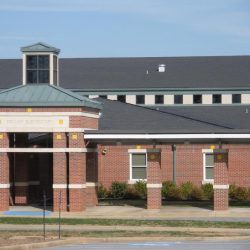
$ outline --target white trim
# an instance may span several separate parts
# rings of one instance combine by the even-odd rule
[[[0,153],[6,153],[4,152],[10,153],[14,153],[12,152],[19,153],[67,153],[65,152],[72,153],[82,153],[93,152],[97,152],[97,149],[93,148],[94,149],[90,148],[0,148]]]
[[[53,189],[67,189],[67,184],[53,184]]]
[[[155,183],[156,184],[151,183],[147,183],[147,188],[162,188],[162,183],[157,184]]]
[[[6,184],[8,183],[4,184],[0,184],[0,189],[5,189],[10,188],[10,184]]]
[[[212,134],[85,134],[85,138],[88,139],[250,139],[250,134],[214,134],[210,133]]]
[[[215,189],[229,189],[229,185],[228,184],[226,185],[222,185],[214,184],[213,187]]]
[[[1,130],[0,132],[32,132],[36,133],[41,132],[52,132],[50,133],[57,132],[85,132],[87,130],[96,130],[98,129],[88,128],[52,128],[54,127],[46,128],[32,128],[18,127],[16,128],[1,128]]]
[[[214,184],[214,179],[210,179],[212,180],[204,180],[203,179],[202,184]]]
[[[128,149],[128,153],[132,154],[133,153],[147,153],[147,150],[145,149]]]
[[[210,153],[210,154],[214,153],[214,150],[212,149],[202,149],[202,153]]]
[[[86,187],[94,187],[98,186],[98,183],[92,182],[87,182],[86,185]]]
[[[26,116],[24,117],[31,116],[67,116],[80,116],[94,118],[99,118],[100,116],[100,112],[99,114],[95,114],[87,112],[60,112],[56,111],[58,112],[0,112],[0,116],[15,117]],[[38,107],[31,107],[34,108],[40,108]]]
[[[86,188],[86,184],[69,184],[68,187],[70,189],[82,189]]]
[[[15,182],[15,186],[18,187],[25,187],[29,186],[29,182]]]

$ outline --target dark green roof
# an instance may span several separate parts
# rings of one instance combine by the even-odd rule
[[[47,44],[40,42],[27,46],[23,47],[21,47],[21,51],[24,52],[52,52],[58,54],[60,53],[60,49],[58,49]]]
[[[100,109],[102,108],[102,105],[98,102],[64,89],[60,87],[51,85],[41,84],[28,84],[26,85],[22,85],[12,88],[0,92],[0,107],[61,107],[88,107]]]

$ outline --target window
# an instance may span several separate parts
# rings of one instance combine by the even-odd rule
[[[196,104],[202,104],[202,95],[193,95],[193,103]]]
[[[204,180],[213,180],[214,178],[214,156],[213,154],[205,153],[204,156]]]
[[[125,103],[126,101],[126,96],[124,95],[118,95],[117,98],[118,101]]]
[[[164,96],[162,95],[155,95],[155,104],[163,104],[164,102]]]
[[[220,104],[221,102],[221,95],[219,94],[214,94],[213,97],[213,104]]]
[[[136,104],[145,104],[145,96],[143,95],[136,95]]]
[[[241,94],[233,94],[232,97],[232,103],[241,103]]]
[[[101,95],[98,97],[105,99],[107,99],[107,95]]]
[[[49,83],[49,55],[33,55],[31,56],[27,56],[26,69],[27,67],[27,83]]]
[[[147,165],[146,154],[144,153],[131,153],[130,155],[131,173],[131,179],[136,179],[134,180],[141,179],[146,179],[147,177]]]
[[[183,96],[181,95],[174,95],[174,104],[183,104]]]

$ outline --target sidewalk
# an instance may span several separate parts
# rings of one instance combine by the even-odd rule
[[[103,206],[99,206],[88,208],[83,212],[62,212],[61,215],[62,218],[94,218],[117,219],[134,219],[165,220],[163,219],[172,220],[195,220],[224,221],[250,221],[250,208],[246,207],[242,208],[238,207],[232,207],[227,211],[215,212],[211,210],[203,208],[188,206],[182,206],[174,205],[164,206],[159,210],[148,210],[144,208],[126,205],[122,206],[109,206],[105,205]],[[42,211],[41,209],[29,206],[14,206],[9,209],[15,211]],[[58,217],[58,212],[52,212],[46,218],[53,218]],[[0,217],[10,217],[1,213],[0,213]]]

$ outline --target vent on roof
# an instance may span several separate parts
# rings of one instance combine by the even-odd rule
[[[158,65],[158,72],[165,72],[166,66],[165,64],[162,64]]]

